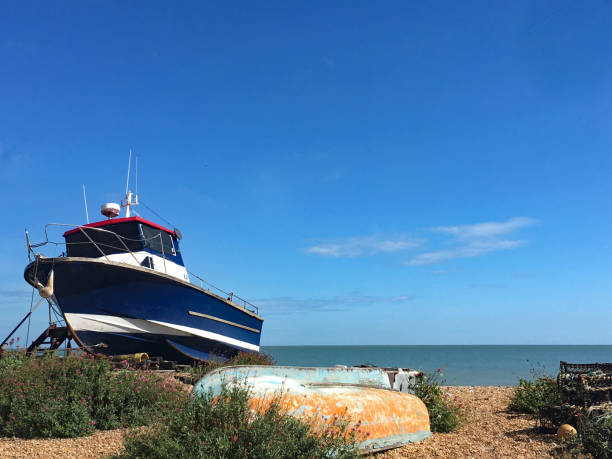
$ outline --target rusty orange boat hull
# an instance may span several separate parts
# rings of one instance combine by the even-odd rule
[[[336,368],[323,369],[319,368],[314,372],[309,368],[289,367],[227,367],[212,372],[199,381],[194,388],[194,393],[219,393],[223,384],[246,384],[250,389],[252,406],[266,406],[276,400],[286,412],[294,416],[318,420],[324,424],[342,416],[355,427],[360,449],[364,451],[377,451],[398,447],[427,438],[431,435],[428,411],[423,402],[414,395],[392,390],[386,378],[379,377],[378,370],[361,369],[359,374]],[[362,384],[358,381],[367,381],[371,384]],[[348,382],[342,383],[343,375]]]
[[[422,401],[413,395],[386,389],[367,387],[336,386],[320,387],[313,386],[299,393],[284,392],[280,398],[280,405],[291,415],[307,418],[320,418],[325,422],[337,417],[343,417],[356,426],[360,449],[372,451],[393,448],[421,440],[431,435],[428,411]],[[258,395],[254,394],[251,400],[256,404],[269,402],[274,395],[274,393]]]

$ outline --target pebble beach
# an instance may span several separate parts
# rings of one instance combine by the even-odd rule
[[[468,409],[468,421],[451,433],[435,434],[421,442],[376,455],[376,459],[417,458],[499,458],[504,457],[539,458],[548,456],[559,444],[557,435],[541,433],[537,430],[536,421],[533,417],[521,414],[508,413],[506,409],[514,387],[468,386],[446,386],[443,391],[452,396],[456,396],[458,401]]]
[[[505,412],[513,387],[461,386],[444,386],[445,393],[456,397],[468,410],[468,421],[454,432],[447,434],[435,434],[424,441],[374,455],[375,459],[418,458],[428,457],[443,458],[470,457],[474,458],[507,457],[536,458],[546,456],[559,445],[557,436],[537,432],[535,419],[526,415],[518,415]],[[111,431],[99,431],[88,437],[69,439],[38,439],[26,440],[14,438],[0,438],[0,458],[104,458],[122,452],[122,441],[127,429],[120,429]]]

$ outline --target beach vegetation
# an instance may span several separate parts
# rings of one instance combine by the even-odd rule
[[[514,391],[511,397],[508,407],[508,411],[519,413],[537,415],[543,409],[560,405],[562,403],[560,394],[556,379],[548,375],[535,373],[534,372],[533,379],[520,379],[519,384]]]
[[[612,412],[591,417],[579,414],[577,417],[577,426],[578,436],[573,436],[563,442],[562,446],[556,451],[556,455],[560,457],[589,457],[607,459],[612,458]]]
[[[415,383],[411,388],[414,394],[423,401],[428,410],[430,419],[430,428],[433,433],[446,433],[451,432],[464,423],[467,416],[466,410],[462,405],[457,398],[444,393],[441,387],[442,379],[442,373],[438,369],[437,371],[424,376]]]
[[[11,353],[0,358],[0,435],[26,438],[39,437],[75,437],[89,435],[96,429],[112,429],[123,427],[146,425],[156,422],[165,412],[177,409],[185,403],[187,395],[178,384],[149,372],[131,371],[127,362],[123,362],[122,368],[116,370],[107,359],[93,357],[83,354],[78,356],[70,355],[61,358],[55,356],[35,357],[27,356],[23,353]]]
[[[579,439],[582,451],[591,455],[596,458],[612,458],[612,413],[608,413],[591,418],[583,415],[579,417],[578,425]]]
[[[245,385],[235,384],[223,388],[221,394],[215,397],[210,393],[193,397],[184,409],[169,413],[167,421],[144,431],[128,433],[122,458],[165,458],[169,457],[186,458],[214,457],[219,458],[294,458],[298,457],[321,458],[357,458],[357,428],[340,418],[325,422],[314,419],[297,418],[287,414],[281,409],[280,398],[264,406],[253,407],[249,402],[249,390]]]
[[[2,356],[0,358],[0,374],[8,370],[15,369],[19,369],[23,365],[24,361],[24,352],[16,350],[10,350],[10,351],[2,353]]]

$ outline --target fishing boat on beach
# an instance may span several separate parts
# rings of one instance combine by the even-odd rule
[[[28,243],[28,254],[32,261],[25,267],[25,280],[56,305],[72,337],[84,349],[107,355],[143,353],[183,363],[214,358],[227,359],[241,351],[258,352],[263,321],[256,307],[234,294],[219,289],[187,271],[180,248],[181,233],[177,228],[170,229],[131,213],[132,206],[138,205],[138,195],[126,188],[126,196],[122,204],[106,203],[101,210],[106,219],[81,225],[47,224],[45,230],[46,241],[36,244]],[[53,242],[48,238],[51,227],[64,227],[65,252],[61,256],[46,257],[34,250]],[[122,206],[126,214],[120,216]],[[195,277],[199,285],[190,280]]]

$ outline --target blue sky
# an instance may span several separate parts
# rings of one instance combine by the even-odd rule
[[[612,167],[612,2],[597,0],[588,2],[232,2],[4,2],[0,7],[0,182],[3,216],[0,231],[0,331],[4,336],[29,308],[30,292],[21,275],[27,261],[23,230],[28,228],[34,240],[42,240],[45,222],[85,223],[81,184],[87,187],[90,215],[97,215],[100,203],[122,199],[129,147],[138,155],[140,199],[183,231],[183,256],[190,270],[257,303],[265,320],[261,344],[612,344],[611,283]],[[45,311],[37,311],[31,326],[38,331],[45,325]],[[164,223],[141,207],[142,216]]]

